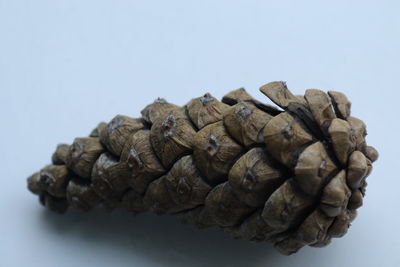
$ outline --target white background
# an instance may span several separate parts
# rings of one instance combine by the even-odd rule
[[[0,0],[0,218],[0,266],[228,266],[314,266],[389,267],[400,266],[399,215],[399,138],[400,22],[398,1],[173,1],[104,1],[98,0],[42,1]],[[299,94],[308,88],[344,91],[353,102],[353,115],[362,118],[368,126],[368,142],[380,150],[380,158],[368,180],[367,196],[356,220],[347,235],[323,249],[306,248],[291,257],[280,256],[269,244],[252,244],[242,240],[232,240],[217,229],[199,230],[190,225],[182,225],[173,217],[159,217],[152,215],[133,216],[122,212],[106,213],[100,209],[87,214],[72,211],[62,216],[45,211],[34,196],[26,190],[26,177],[48,163],[57,143],[72,141],[75,136],[86,136],[99,121],[107,121],[117,114],[137,116],[142,108],[159,96],[182,105],[192,98],[210,92],[217,97],[242,86],[261,100],[266,100],[257,90],[262,84],[275,80],[285,80],[293,91]]]

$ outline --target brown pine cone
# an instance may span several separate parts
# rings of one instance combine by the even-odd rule
[[[179,214],[182,221],[195,224],[200,227],[218,226],[231,236],[259,242],[264,241],[273,242],[278,250],[285,254],[292,254],[305,245],[320,247],[330,244],[331,238],[343,236],[356,216],[356,209],[361,207],[367,184],[365,180],[372,170],[372,164],[378,157],[377,151],[365,143],[366,127],[362,121],[350,116],[350,103],[344,94],[332,91],[327,93],[313,89],[307,90],[304,96],[295,96],[287,88],[285,82],[273,82],[261,87],[261,91],[283,110],[256,101],[242,88],[223,96],[222,103],[209,94],[193,99],[184,107],[173,105],[162,99],[158,99],[142,111],[142,118],[135,119],[119,115],[108,123],[100,123],[88,137],[76,138],[71,145],[59,145],[52,158],[52,163],[28,178],[28,189],[38,195],[42,204],[56,212],[63,213],[70,207],[86,211],[101,203],[108,209],[120,207],[134,213],[150,211],[160,214]]]

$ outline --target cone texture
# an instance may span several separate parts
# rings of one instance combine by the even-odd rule
[[[272,242],[281,253],[290,254],[307,245],[321,247],[329,244],[332,238],[343,236],[356,216],[356,211],[362,204],[366,186],[366,178],[372,170],[372,162],[378,158],[377,150],[365,143],[366,127],[362,121],[350,115],[350,103],[344,94],[332,91],[327,93],[314,89],[307,90],[304,96],[295,96],[287,88],[285,82],[272,82],[261,87],[261,92],[271,99],[280,109],[254,100],[243,88],[230,92],[220,101],[208,94],[192,100],[183,107],[168,103],[162,98],[142,109],[142,117],[137,119],[119,115],[107,123],[100,123],[88,137],[76,138],[71,145],[60,144],[51,158],[53,162],[28,178],[28,189],[38,195],[41,203],[52,211],[62,213],[71,208],[87,211],[100,204],[109,209],[122,208],[134,213],[151,211],[160,215],[177,214],[182,221],[202,227],[218,226],[233,237],[259,242]]]

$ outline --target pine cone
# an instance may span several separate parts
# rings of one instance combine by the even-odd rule
[[[285,254],[292,254],[305,245],[320,247],[330,244],[331,238],[344,236],[356,214],[356,209],[361,206],[365,194],[366,180],[372,169],[371,163],[378,158],[377,150],[365,143],[366,127],[362,121],[350,116],[350,103],[344,94],[332,91],[326,93],[313,89],[307,90],[304,96],[295,96],[287,88],[285,82],[273,82],[261,87],[261,92],[271,99],[281,110],[253,99],[244,89],[238,89],[224,96],[221,102],[208,94],[192,100],[184,107],[173,105],[162,99],[158,99],[142,111],[142,118],[136,119],[119,115],[108,123],[100,123],[88,137],[76,138],[71,145],[59,144],[52,158],[52,163],[28,178],[28,189],[38,195],[42,204],[53,211],[63,213],[70,207],[87,211],[100,203],[110,210],[119,207],[134,213],[150,211],[160,214],[178,214],[181,220],[201,227],[218,226],[231,236],[258,242],[264,241],[273,242],[278,250]]]

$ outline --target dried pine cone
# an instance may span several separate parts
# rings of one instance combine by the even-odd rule
[[[330,244],[331,238],[343,236],[356,216],[356,209],[361,207],[367,184],[365,180],[372,170],[372,164],[378,157],[377,151],[365,143],[366,127],[362,121],[350,116],[350,103],[344,94],[332,91],[327,93],[313,89],[307,90],[304,96],[295,96],[287,88],[285,82],[273,82],[261,87],[261,91],[283,110],[256,101],[243,89],[236,90],[226,95],[220,102],[209,94],[193,99],[183,108],[159,99],[142,110],[142,118],[134,119],[119,115],[108,123],[100,123],[88,137],[76,138],[71,145],[59,145],[52,158],[52,163],[28,178],[28,189],[38,195],[42,204],[56,212],[63,213],[70,207],[86,211],[101,203],[108,209],[120,207],[134,213],[150,211],[160,214],[179,214],[182,221],[195,224],[200,227],[218,226],[231,236],[259,242],[264,241],[273,242],[278,250],[285,254],[292,254],[305,245],[320,247]]]

